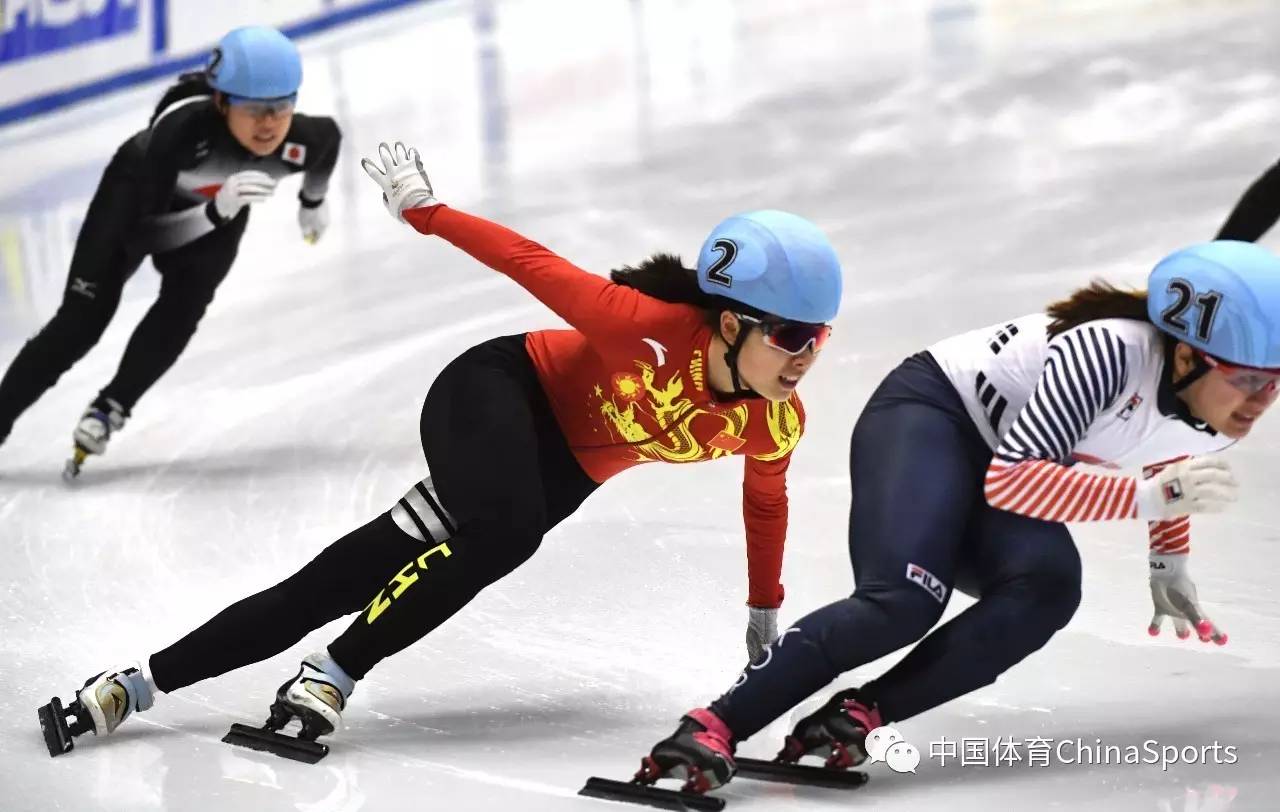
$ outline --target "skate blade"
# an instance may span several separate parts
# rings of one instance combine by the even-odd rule
[[[721,798],[678,790],[671,790],[628,782],[594,777],[590,777],[578,794],[582,796],[631,803],[672,810],[723,810],[727,801]]]
[[[51,757],[55,757],[70,752],[74,746],[71,731],[67,724],[65,711],[58,697],[53,697],[50,703],[38,709],[38,717],[47,748]]]
[[[65,482],[72,482],[76,480],[80,474],[84,463],[88,456],[88,452],[77,446],[73,452],[73,456],[66,461],[62,475]]]
[[[272,753],[281,757],[311,764],[317,763],[329,753],[328,745],[267,729],[235,723],[221,741],[229,744]]]
[[[849,770],[835,770],[826,768],[749,758],[735,758],[738,776],[750,779],[783,783],[834,788],[857,788],[868,782],[868,775],[864,772]]]

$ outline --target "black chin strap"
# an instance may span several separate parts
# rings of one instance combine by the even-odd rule
[[[740,322],[741,327],[735,340],[728,348],[723,357],[729,369],[733,387],[733,391],[727,394],[717,393],[718,399],[724,402],[732,402],[760,396],[755,391],[742,385],[738,369],[738,357],[751,329],[751,325]]]
[[[1191,370],[1179,380],[1173,381],[1173,375],[1176,341],[1170,340],[1166,343],[1165,360],[1165,368],[1157,395],[1157,406],[1163,414],[1173,416],[1196,430],[1212,434],[1217,434],[1207,423],[1193,415],[1188,404],[1177,395],[1205,375],[1211,368],[1197,353],[1193,353],[1193,365]]]
[[[1175,393],[1179,393],[1201,378],[1210,371],[1211,367],[1201,358],[1199,354],[1193,352],[1193,368],[1185,375],[1177,381],[1172,383],[1172,388]]]

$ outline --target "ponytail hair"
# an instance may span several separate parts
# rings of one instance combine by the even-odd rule
[[[689,305],[702,309],[706,315],[706,324],[718,329],[720,313],[726,311],[762,319],[767,314],[749,305],[721,296],[706,293],[700,288],[696,269],[684,267],[679,256],[665,253],[657,253],[646,259],[637,266],[627,266],[611,271],[610,279],[617,284],[633,288],[644,294],[668,303]]]
[[[1119,318],[1150,322],[1147,307],[1147,294],[1145,290],[1123,289],[1101,280],[1095,280],[1086,287],[1077,290],[1068,297],[1047,306],[1046,311],[1052,320],[1047,329],[1048,337],[1052,338],[1084,323],[1102,319]]]
[[[162,113],[176,103],[188,98],[200,96],[212,96],[214,91],[208,82],[208,75],[204,69],[180,74],[175,83],[167,88],[155,108],[147,127],[153,126]]]
[[[702,308],[714,307],[714,297],[703,292],[699,286],[696,271],[683,265],[679,256],[665,253],[657,253],[641,262],[638,266],[627,266],[611,271],[610,278],[615,283],[635,289],[649,296],[669,303],[693,305]]]

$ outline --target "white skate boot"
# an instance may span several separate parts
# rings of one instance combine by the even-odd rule
[[[104,454],[112,434],[119,431],[123,428],[128,417],[127,411],[115,400],[108,398],[98,398],[93,402],[82,416],[73,433],[73,457],[67,461],[64,470],[64,479],[69,481],[75,479],[79,474],[84,462],[89,455],[99,455]]]
[[[38,715],[51,757],[61,755],[73,749],[73,737],[89,732],[102,736],[110,734],[135,711],[145,711],[154,704],[153,692],[138,664],[133,663],[122,668],[105,671],[88,680],[69,706],[64,709],[59,699],[54,697],[49,704],[39,709]]]
[[[331,733],[341,725],[341,713],[354,689],[355,681],[325,652],[316,652],[302,660],[298,674],[279,687],[267,721],[260,729],[235,723],[222,741],[258,750],[264,750],[287,758],[314,763],[328,754],[328,746],[315,741],[317,737]],[[279,732],[296,717],[302,727],[296,737]]]

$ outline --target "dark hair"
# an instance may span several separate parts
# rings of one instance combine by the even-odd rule
[[[652,297],[666,302],[684,304],[705,308],[713,307],[712,297],[702,291],[699,286],[695,269],[684,267],[678,254],[657,253],[644,260],[637,266],[624,266],[610,272],[610,279],[615,283],[633,288]]]
[[[1053,319],[1046,331],[1051,338],[1089,321],[1113,318],[1122,318],[1148,322],[1147,294],[1144,290],[1122,289],[1102,280],[1095,280],[1086,287],[1077,290],[1067,298],[1049,305],[1045,312]]]
[[[204,69],[181,74],[173,85],[167,88],[155,108],[148,125],[152,127],[161,113],[174,104],[185,99],[197,96],[211,95],[215,92],[208,82],[208,77]]]
[[[708,324],[714,327],[718,324],[720,313],[725,310],[759,318],[767,314],[748,305],[723,297],[705,293],[700,289],[696,270],[683,266],[681,259],[677,254],[657,253],[646,259],[637,266],[627,266],[611,271],[610,278],[615,283],[635,289],[651,297],[673,304],[686,304],[703,309],[707,314]]]

